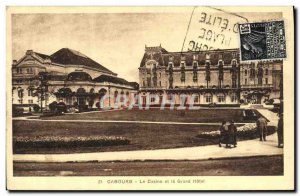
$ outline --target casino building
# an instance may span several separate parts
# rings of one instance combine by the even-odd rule
[[[280,86],[281,70],[283,65],[283,61],[240,62],[239,53],[239,49],[214,50],[195,52],[169,52],[160,46],[154,47],[146,47],[144,55],[140,64],[139,71],[139,75],[140,97],[143,104],[151,101],[151,95],[157,95],[159,98],[157,104],[161,104],[164,94],[168,102],[174,94],[175,98],[175,104],[180,104],[184,98],[184,104],[189,104],[192,100],[195,105],[205,106],[210,104],[234,106],[243,103],[263,104],[266,100],[279,98],[280,94]]]
[[[134,97],[138,89],[138,84],[134,82],[129,82],[124,79],[117,77],[117,74],[111,71],[78,51],[66,48],[63,48],[51,55],[47,55],[29,50],[26,53],[21,59],[13,61],[12,68],[12,103],[19,105],[34,105],[36,104],[44,108],[54,101],[59,102],[63,102],[70,107],[76,104],[83,109],[99,107],[100,100],[105,94],[107,98],[104,101],[105,106],[115,107],[116,100],[119,94],[129,97],[128,102]],[[35,95],[36,90],[40,86],[41,82],[39,75],[40,72],[47,73],[48,80],[44,100]]]

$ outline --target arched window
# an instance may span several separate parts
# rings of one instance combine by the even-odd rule
[[[268,75],[268,69],[265,69],[265,75]]]
[[[82,94],[86,93],[86,90],[83,88],[78,88],[77,91],[78,94]]]

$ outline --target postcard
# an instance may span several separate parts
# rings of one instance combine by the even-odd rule
[[[282,190],[290,191],[295,189],[294,98],[294,7],[215,7],[211,6],[175,7],[27,7],[7,6],[7,62],[6,66],[7,132],[7,190],[84,190],[91,191],[184,190],[207,191],[230,190],[267,190],[271,191]]]

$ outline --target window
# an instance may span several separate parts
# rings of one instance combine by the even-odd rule
[[[142,82],[143,83],[142,86],[146,86],[145,83],[144,79]]]
[[[161,78],[161,73],[159,73],[159,78]]]
[[[162,84],[161,86],[161,81],[159,81],[159,85],[161,88]]]
[[[147,104],[146,103],[146,97],[144,95],[142,98],[143,105]]]
[[[247,76],[248,73],[246,68],[245,72],[245,76]]]
[[[265,84],[268,84],[268,78],[265,78]]]
[[[218,102],[221,103],[225,102],[225,98],[224,94],[220,94],[219,96],[218,94]]]
[[[22,68],[17,68],[17,72],[18,74],[22,74]]]
[[[185,65],[185,63],[183,62],[181,62],[181,67],[184,67]]]
[[[29,105],[30,104],[33,104],[33,100],[28,100]]]
[[[28,96],[33,96],[33,90],[32,89],[28,89]]]
[[[206,95],[205,98],[206,103],[211,103],[212,101],[212,96],[210,95]]]
[[[194,98],[194,103],[199,103],[199,95],[196,95]]]
[[[155,101],[155,97],[152,96],[150,99],[151,103],[154,103]]]
[[[247,85],[247,79],[245,79],[245,85]]]
[[[253,69],[250,69],[250,77],[253,78],[255,77],[255,69],[251,68]]]
[[[23,97],[23,89],[19,89],[21,90],[18,90],[18,97],[21,98]]]
[[[66,105],[73,105],[72,102],[72,97],[67,97],[66,100]]]
[[[232,94],[231,97],[231,102],[236,102],[237,101],[237,97],[236,94]]]
[[[268,75],[268,69],[265,69],[265,75]]]
[[[198,65],[198,62],[196,61],[194,62],[193,63],[193,67],[195,67],[195,69]]]

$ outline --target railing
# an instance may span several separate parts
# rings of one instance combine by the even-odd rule
[[[253,85],[255,84],[251,85],[241,85],[241,88],[272,88],[273,86],[273,84],[259,84],[261,85],[257,84]]]

